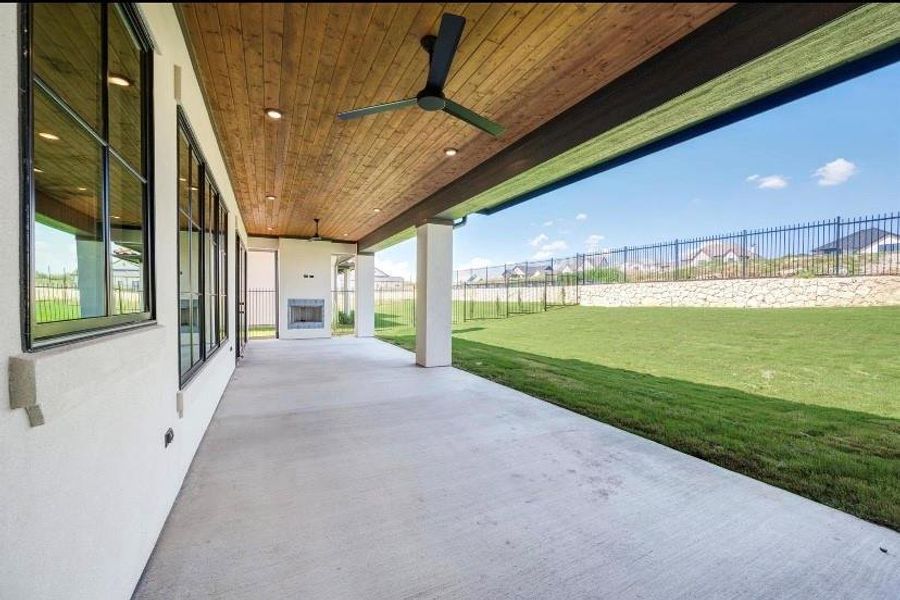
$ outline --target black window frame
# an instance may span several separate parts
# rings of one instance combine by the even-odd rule
[[[199,171],[197,196],[199,201],[200,219],[199,228],[200,236],[198,266],[198,304],[197,313],[199,317],[199,359],[186,370],[182,372],[181,295],[181,246],[182,242],[180,216],[176,220],[177,236],[176,255],[178,279],[177,284],[179,380],[180,387],[184,387],[229,340],[228,320],[227,265],[228,213],[226,204],[213,177],[209,172],[208,163],[182,107],[177,106],[176,133],[176,178],[181,175],[180,140],[182,136],[188,141],[188,151],[196,155]],[[216,238],[215,246],[216,254],[211,263],[207,254],[207,231]],[[213,290],[207,290],[207,268],[211,264],[213,271],[209,279]],[[207,193],[213,191],[212,215],[209,214]],[[207,304],[212,301],[212,323],[207,322]],[[207,329],[212,326],[212,346],[207,346]],[[176,182],[176,210],[181,211],[180,200]]]
[[[21,232],[21,330],[23,350],[30,352],[153,324],[156,318],[155,285],[154,216],[153,63],[153,43],[146,26],[133,3],[99,3],[101,10],[101,73],[106,73],[102,90],[102,120],[99,132],[89,125],[45,82],[36,80],[32,62],[33,34],[33,7],[21,2],[18,6],[19,20],[19,102],[22,215]],[[78,122],[102,147],[103,215],[107,304],[112,293],[111,283],[110,195],[109,186],[111,161],[116,160],[141,181],[144,189],[143,217],[144,253],[142,267],[143,273],[145,310],[141,312],[38,323],[34,319],[35,259],[34,240],[35,217],[34,144],[34,93],[38,88],[51,99],[57,107]],[[142,113],[141,132],[142,174],[134,171],[129,162],[111,147],[109,136],[108,68],[109,14],[118,7],[141,48],[141,103]]]

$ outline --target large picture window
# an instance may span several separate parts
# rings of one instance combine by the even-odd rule
[[[179,276],[179,353],[181,382],[186,382],[227,338],[227,235],[228,215],[215,183],[210,175],[183,115],[179,112],[178,157],[178,216],[179,223],[178,246]]]
[[[149,42],[132,7],[126,4],[23,4],[23,146],[26,214],[25,265],[29,283],[24,298],[23,330],[29,348],[152,319],[151,213],[149,203],[150,62]]]

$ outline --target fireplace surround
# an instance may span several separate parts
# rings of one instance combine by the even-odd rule
[[[287,329],[319,329],[324,328],[324,313],[325,299],[288,298],[287,325]]]

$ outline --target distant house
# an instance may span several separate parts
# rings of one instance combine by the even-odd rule
[[[577,259],[573,258],[569,258],[555,261],[554,268],[554,274],[558,275],[561,274],[569,274],[577,272]]]
[[[559,268],[555,270],[547,264],[533,264],[524,263],[522,264],[517,264],[507,268],[502,274],[505,280],[537,280],[546,278],[562,272]]]
[[[503,275],[504,279],[517,279],[524,278],[526,273],[526,267],[521,265],[513,265],[512,267],[508,267],[503,271]]]
[[[597,269],[610,267],[609,254],[601,254],[599,255],[587,255],[583,257],[583,265],[585,269]]]
[[[131,290],[136,291],[142,289],[143,277],[142,253],[120,246],[116,246],[113,250],[112,262],[111,266],[113,283],[114,288],[118,290]]]
[[[382,270],[376,267],[374,270],[374,280],[376,289],[398,289],[403,287],[405,282],[403,278],[398,276],[392,276],[386,273]]]
[[[693,253],[682,258],[682,262],[689,265],[694,266],[706,263],[711,261],[734,262],[743,259],[756,257],[757,253],[756,249],[752,247],[748,249],[739,244],[721,241],[716,241],[705,244]]]
[[[857,254],[872,254],[882,252],[900,252],[900,235],[895,234],[878,228],[869,228],[854,232],[839,239],[813,249],[811,254],[818,255],[824,255],[842,252]]]

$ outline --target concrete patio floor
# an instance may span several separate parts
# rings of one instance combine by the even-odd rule
[[[135,595],[139,598],[275,598],[332,599],[465,598],[896,598],[900,593],[900,535],[888,530],[452,368],[415,368],[411,353],[372,339],[341,338],[332,340],[252,342],[215,415]]]

